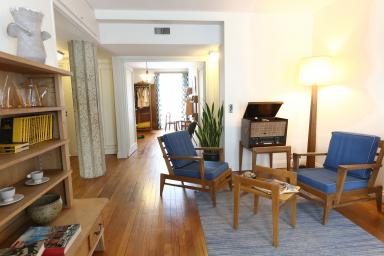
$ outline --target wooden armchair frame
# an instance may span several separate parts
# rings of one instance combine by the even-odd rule
[[[286,206],[289,201],[291,210],[290,218],[291,226],[295,228],[296,222],[296,194],[294,193],[280,195],[280,188],[279,184],[264,180],[263,178],[275,178],[289,183],[296,186],[297,181],[297,177],[296,173],[285,170],[268,168],[256,165],[255,168],[255,172],[259,178],[255,179],[246,178],[240,175],[233,175],[234,191],[234,197],[233,228],[238,229],[239,204],[240,196],[240,191],[245,191],[254,195],[254,203],[253,210],[254,214],[257,214],[259,201],[259,196],[273,200],[272,201],[272,212],[273,234],[273,246],[277,247],[279,244],[279,215],[280,209]],[[261,188],[270,190],[271,194],[253,188],[254,185]]]
[[[170,156],[167,151],[164,144],[162,136],[161,135],[158,139],[162,154],[166,164],[169,174],[161,173],[160,176],[160,196],[162,196],[164,185],[167,185],[179,187],[196,190],[204,192],[209,192],[211,195],[213,207],[217,206],[216,205],[216,192],[220,189],[225,185],[228,184],[229,188],[232,189],[232,181],[231,176],[232,170],[230,168],[214,179],[212,180],[206,180],[204,174],[205,173],[204,166],[204,161],[203,157],[199,156]],[[174,175],[173,166],[171,160],[192,160],[200,162],[200,178],[193,178]],[[215,147],[199,147],[194,150],[203,150],[220,151],[220,161],[224,161],[223,148]],[[167,183],[166,180],[181,181],[181,184]],[[187,185],[183,182],[191,183],[194,185]]]
[[[322,205],[324,210],[323,215],[323,225],[327,224],[329,213],[332,208],[337,208],[359,202],[372,200],[376,200],[377,210],[382,213],[382,198],[383,186],[374,186],[382,163],[384,154],[384,141],[379,142],[378,152],[376,155],[375,163],[369,164],[340,165],[337,170],[336,191],[335,193],[328,194],[298,181],[298,184],[306,193],[301,192],[300,195],[305,198],[316,201]],[[372,169],[372,173],[368,181],[368,187],[363,189],[358,189],[347,191],[343,191],[346,178],[348,172],[352,172],[356,170],[360,170],[362,169]],[[298,170],[300,157],[305,156],[323,156],[328,154],[326,153],[310,153],[298,154],[294,153],[293,155],[294,171]],[[368,195],[375,193],[375,197],[371,197]]]

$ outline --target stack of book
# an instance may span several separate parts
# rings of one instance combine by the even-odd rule
[[[8,144],[15,143],[26,143],[33,144],[47,140],[52,139],[53,121],[53,114],[43,114],[45,115],[40,115],[24,117],[5,118],[1,119],[0,132],[0,143]]]
[[[0,144],[0,153],[17,153],[22,151],[30,149],[29,148],[29,143],[16,143],[12,144]]]
[[[74,224],[70,225],[51,227],[31,227],[12,244],[10,248],[0,249],[0,256],[64,256],[75,240],[80,233],[81,232],[81,228],[80,224]]]

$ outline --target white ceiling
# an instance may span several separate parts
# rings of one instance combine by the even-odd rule
[[[327,5],[336,0],[236,0],[161,0],[88,0],[91,5],[96,9],[117,9],[140,10],[173,10],[196,11],[236,11],[243,12],[264,11],[287,10],[308,11],[312,11]]]
[[[137,45],[129,44],[131,45],[123,44],[119,45],[113,44],[103,44],[102,47],[109,51],[112,55],[119,56],[207,56],[210,51],[218,51],[218,45],[153,45],[144,44],[142,45]]]
[[[179,62],[149,62],[147,63],[148,67],[148,69],[157,69],[164,70],[168,69],[172,70],[181,69],[187,69],[194,66],[195,64],[195,62],[185,62],[181,61]],[[144,62],[128,62],[128,65],[133,68],[136,69],[145,69],[146,67],[146,63]]]

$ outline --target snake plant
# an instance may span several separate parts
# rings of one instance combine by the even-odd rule
[[[196,132],[196,136],[197,136],[200,142],[200,147],[219,147],[220,145],[221,136],[223,131],[223,103],[219,108],[217,112],[215,112],[215,107],[213,102],[211,108],[206,102],[203,111],[202,116],[198,124],[198,128]]]

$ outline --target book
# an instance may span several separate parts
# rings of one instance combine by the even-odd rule
[[[29,242],[27,241],[22,244],[20,242],[17,246],[13,246],[9,248],[1,249],[0,250],[0,256],[39,256],[43,255],[44,249],[45,249],[43,241],[37,241],[33,242],[31,241]]]
[[[49,226],[39,227],[31,227],[11,246],[14,247],[23,244],[27,241],[32,241],[36,242],[39,241],[43,241],[45,249],[42,255],[45,256],[64,256],[75,240],[80,233],[81,232],[81,228],[80,224],[70,224],[72,225],[59,226],[47,227]]]
[[[299,192],[300,188],[301,187],[297,186],[275,179],[268,179],[265,181],[277,183],[280,185],[280,194],[297,193]],[[255,186],[252,187],[254,188],[268,194],[270,194],[273,192],[270,190],[266,189]]]
[[[29,144],[27,143],[13,143],[11,144],[0,144],[0,153],[17,153],[22,151],[30,149],[29,148]]]

